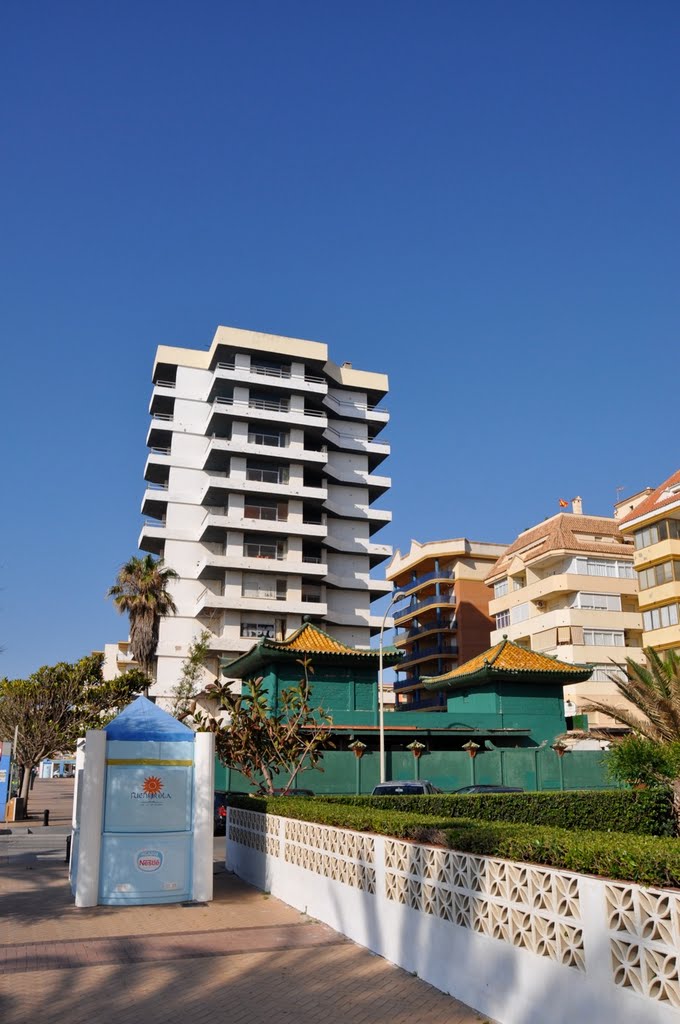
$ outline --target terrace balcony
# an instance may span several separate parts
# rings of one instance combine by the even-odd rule
[[[377,475],[358,470],[348,470],[343,467],[340,468],[328,463],[324,468],[324,473],[333,481],[341,484],[345,484],[355,487],[367,487],[369,492],[369,503],[371,503],[391,488],[392,481],[390,477]]]
[[[309,522],[293,516],[272,519],[255,516],[247,516],[209,507],[206,512],[199,528],[198,535],[195,539],[202,541],[210,540],[222,535],[226,529],[270,534],[285,537],[293,535],[321,539],[325,539],[327,531],[325,523]]]
[[[413,627],[405,631],[397,633],[392,642],[397,646],[404,646],[410,644],[415,637],[423,637],[429,634],[433,635],[439,633],[452,633],[456,631],[455,619],[448,619],[443,622],[433,621],[419,626]]]
[[[277,427],[296,426],[319,431],[324,430],[328,423],[326,414],[322,411],[314,409],[301,409],[291,408],[288,402],[284,400],[253,398],[246,400],[237,400],[232,397],[222,396],[216,398],[209,411],[205,433],[211,434],[220,420],[226,421],[235,419],[270,424],[275,421]]]
[[[313,562],[293,556],[281,558],[251,557],[246,554],[218,554],[206,553],[198,564],[198,579],[224,579],[226,570],[234,570],[258,572],[272,572],[278,575],[287,574],[322,581],[326,575],[326,564],[322,562]]]
[[[221,380],[250,385],[261,388],[283,389],[287,392],[309,393],[323,396],[327,394],[328,387],[325,377],[310,370],[303,375],[293,371],[292,367],[282,366],[278,368],[253,365],[249,367],[236,366],[235,361],[224,361],[218,363],[213,372],[214,381]]]
[[[342,451],[353,451],[365,454],[369,457],[369,469],[374,469],[391,453],[389,444],[376,442],[339,431],[333,427],[329,426],[323,432],[323,437],[328,443],[332,447]]]
[[[447,593],[445,594],[435,594],[422,599],[418,600],[412,598],[408,606],[400,610],[394,611],[394,620],[397,625],[402,624],[427,609],[434,609],[438,607],[447,608],[454,606],[456,602],[454,593]]]
[[[255,494],[272,497],[279,496],[286,499],[300,499],[319,502],[325,501],[328,493],[325,487],[309,487],[296,482],[278,483],[248,479],[242,474],[231,474],[226,472],[223,476],[211,473],[202,493],[199,504],[214,505],[225,501],[228,493],[233,492]]]
[[[308,449],[296,444],[290,444],[286,446],[263,445],[252,442],[245,438],[238,435],[230,438],[211,437],[208,441],[204,454],[202,468],[208,471],[223,468],[219,459],[227,460],[227,456],[234,455],[250,456],[268,460],[282,460],[288,463],[311,463],[323,465],[327,462],[327,453],[325,447],[321,446],[319,450]]]
[[[310,615],[326,618],[327,610],[326,602],[320,601],[285,598],[279,599],[271,592],[272,596],[263,596],[253,597],[241,595],[222,595],[213,592],[206,587],[199,595],[193,613],[195,618],[207,610],[218,610],[223,609],[270,613],[275,615],[288,614]]]
[[[450,569],[443,569],[439,570],[434,570],[421,574],[407,583],[398,583],[395,579],[394,584],[395,589],[407,596],[411,595],[423,587],[428,584],[432,584],[437,582],[450,585],[454,578],[454,571]]]

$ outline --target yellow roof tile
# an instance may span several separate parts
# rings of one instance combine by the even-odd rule
[[[428,684],[451,681],[477,673],[486,668],[498,673],[507,672],[546,673],[563,675],[576,674],[582,675],[586,671],[591,672],[591,666],[573,665],[533,651],[527,650],[508,640],[504,639],[497,644],[449,672],[442,675],[428,678]]]

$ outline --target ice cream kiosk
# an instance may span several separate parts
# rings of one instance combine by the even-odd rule
[[[141,695],[102,730],[88,731],[78,757],[70,870],[71,884],[77,906],[148,904],[180,902],[204,902],[212,899],[212,859],[214,776],[214,737],[208,733],[196,733]]]

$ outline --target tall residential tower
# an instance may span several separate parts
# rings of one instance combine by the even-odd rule
[[[161,622],[154,696],[170,695],[191,641],[205,628],[212,634],[208,675],[217,676],[220,657],[232,660],[263,636],[282,639],[308,616],[348,646],[368,646],[382,619],[371,614],[371,602],[392,589],[388,581],[371,578],[370,570],[391,555],[391,548],[371,539],[391,518],[391,513],[372,504],[390,488],[390,479],[379,472],[390,446],[378,438],[390,417],[380,405],[388,390],[387,376],[330,362],[326,345],[219,326],[209,351],[159,346],[154,366],[143,513],[151,518],[142,527],[139,548],[160,556],[181,576],[172,591],[179,613]]]

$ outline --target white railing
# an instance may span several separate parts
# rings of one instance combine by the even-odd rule
[[[680,1007],[680,895],[677,890],[648,888],[529,863],[510,861],[250,811],[229,808],[227,830],[227,863],[239,877],[279,898],[413,974],[503,1024],[534,1024],[609,1021],[626,1024],[676,1024]]]
[[[159,455],[168,456],[171,454],[171,448],[167,447],[155,447],[151,446],[150,449],[150,453]]]
[[[160,483],[148,482],[146,489],[154,491],[168,491],[169,483]]]
[[[161,387],[169,389],[176,389],[176,382],[159,380],[154,383],[154,387]]]
[[[157,420],[165,422],[173,422],[174,418],[173,414],[165,413],[154,413],[152,419]]]

